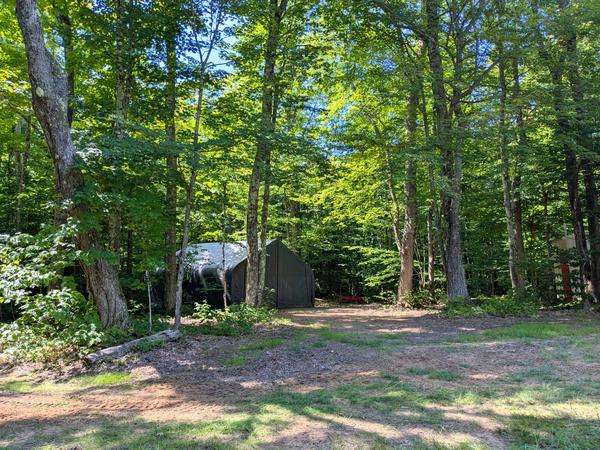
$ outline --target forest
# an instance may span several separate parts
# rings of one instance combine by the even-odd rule
[[[368,323],[381,327],[387,312],[401,321],[388,326],[407,339],[399,324],[403,319],[435,334],[479,329],[483,340],[493,338],[488,326],[513,326],[512,320],[539,320],[552,329],[544,338],[581,339],[589,351],[600,300],[600,212],[597,182],[600,169],[600,2],[585,0],[3,0],[0,4],[0,366],[10,371],[24,362],[69,366],[111,348],[130,345],[141,358],[175,349],[192,352],[194,339],[266,339],[259,333],[276,333],[250,352],[281,347],[287,333],[321,340],[319,345],[358,346]],[[306,264],[313,310],[281,312],[276,288],[271,289],[267,246],[274,240]],[[214,269],[223,293],[223,308],[212,308],[190,288],[195,244],[218,243],[223,248]],[[542,448],[599,448],[598,425],[577,423],[570,441],[532,441]],[[244,245],[243,299],[229,298],[226,245]],[[267,444],[255,439],[232,447],[295,448],[296,441]],[[12,440],[0,432],[0,445],[29,448],[48,443]],[[172,448],[212,448],[209,441],[183,441]],[[142,437],[117,448],[156,448]],[[239,359],[245,350],[225,340],[218,343]],[[393,348],[391,338],[376,335],[372,347]],[[452,375],[432,375],[413,367],[409,375],[441,380]],[[349,448],[383,448],[370,438]],[[343,331],[335,310],[357,327]],[[508,443],[484,439],[489,448],[509,448]],[[385,445],[403,445],[383,433]],[[461,444],[441,439],[439,449]],[[585,392],[591,402],[600,392]],[[578,431],[591,440],[576,441]]]
[[[29,6],[40,30],[26,29],[10,1],[2,9],[1,172],[1,230],[5,235],[3,267],[30,245],[52,252],[52,263],[82,261],[79,288],[98,306],[104,327],[127,323],[127,306],[147,304],[144,274],[165,268],[164,308],[173,311],[178,283],[176,252],[194,242],[248,240],[248,303],[261,303],[260,250],[267,238],[280,237],[313,267],[319,296],[354,293],[371,300],[410,306],[436,305],[446,297],[466,299],[504,295],[539,301],[543,306],[600,301],[600,245],[598,217],[598,35],[595,31],[600,12],[595,2],[498,2],[372,2],[135,2],[97,3],[57,2]],[[22,301],[16,293],[47,281],[9,278],[2,296],[5,303]],[[558,267],[568,262],[571,294],[565,292]],[[75,247],[56,247],[57,236],[77,236]],[[27,66],[36,53],[47,59],[44,67]],[[51,83],[37,93],[29,78]],[[67,111],[55,112],[66,101]]]

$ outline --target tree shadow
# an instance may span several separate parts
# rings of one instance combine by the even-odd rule
[[[487,393],[479,392],[475,383],[468,389],[452,389],[452,384],[418,378],[418,388],[396,375],[386,375],[369,349],[363,355],[362,366],[351,359],[330,371],[310,364],[326,360],[332,348],[350,353],[359,351],[351,346],[329,347],[303,350],[297,354],[295,364],[310,369],[286,378],[288,360],[280,360],[281,352],[290,352],[289,348],[271,349],[247,367],[235,369],[219,365],[222,349],[210,347],[222,341],[220,337],[189,336],[186,340],[152,352],[141,365],[154,372],[155,378],[112,386],[84,386],[56,398],[67,403],[53,410],[41,410],[36,414],[34,403],[27,404],[28,393],[16,395],[26,403],[12,402],[11,406],[33,409],[30,415],[5,413],[0,432],[0,442],[12,448],[29,448],[45,444],[60,446],[79,444],[83,447],[120,448],[282,448],[331,447],[337,438],[358,440],[361,448],[381,441],[390,446],[412,446],[419,441],[431,443],[449,433],[500,449],[515,437],[526,444],[537,435],[532,430],[539,418],[531,415],[506,415],[478,406],[494,395],[512,396],[526,388],[519,385],[496,386],[486,382],[478,386],[488,389]],[[426,317],[376,318],[398,331],[417,326],[435,334],[439,318],[432,320]],[[550,406],[575,397],[579,391],[568,385],[559,385],[554,389],[531,397],[541,405]],[[554,422],[594,436],[594,422],[570,417]],[[341,310],[333,325],[359,327],[360,318],[346,317]],[[238,346],[255,337],[225,338],[227,345]],[[369,377],[358,373],[369,367],[375,373]],[[598,391],[585,392],[587,398],[596,398]],[[380,325],[375,324],[368,331],[378,333]],[[457,354],[452,357],[460,362],[464,355]],[[549,429],[554,418],[542,424]],[[499,424],[501,428],[490,428],[490,423]],[[485,324],[475,323],[479,329],[485,329]],[[345,372],[346,378],[337,378],[337,374]],[[51,403],[53,398],[49,393],[47,401]],[[511,430],[507,435],[501,429]]]

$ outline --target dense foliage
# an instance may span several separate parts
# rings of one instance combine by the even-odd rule
[[[66,276],[64,270],[74,262],[73,246],[70,242],[73,234],[72,226],[63,226],[57,232],[46,227],[36,236],[19,234],[0,243],[0,266],[2,273],[0,280],[0,301],[11,304],[18,311],[18,317],[12,322],[0,326],[0,350],[17,358],[41,361],[54,361],[66,353],[82,355],[101,342],[103,337],[97,312],[80,291],[72,276]]]
[[[256,178],[257,228],[263,225],[270,238],[280,237],[313,267],[319,296],[354,294],[378,301],[421,307],[468,304],[471,298],[488,298],[480,308],[501,314],[521,313],[532,305],[546,307],[598,300],[593,286],[600,271],[597,181],[600,165],[600,66],[598,61],[600,6],[591,0],[473,2],[468,0],[409,2],[393,0],[352,1],[244,0],[153,0],[148,2],[40,0],[38,5],[47,49],[65,71],[70,129],[83,182],[72,199],[59,195],[52,155],[34,110],[25,48],[13,0],[0,4],[0,229],[6,235],[0,249],[0,310],[3,320],[16,320],[2,329],[2,347],[11,348],[16,341],[44,339],[48,348],[90,347],[99,343],[98,321],[77,262],[105,261],[116,271],[129,308],[145,309],[148,302],[145,275],[170,266],[181,243],[247,239],[254,174]],[[250,310],[240,309],[215,320],[223,327],[246,329]],[[99,246],[82,249],[80,236],[92,232]],[[70,205],[84,205],[75,215]],[[153,305],[169,311],[173,305]]]

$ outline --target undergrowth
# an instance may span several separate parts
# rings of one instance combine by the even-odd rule
[[[536,299],[526,295],[516,295],[511,295],[479,298],[469,302],[462,298],[452,298],[448,299],[442,309],[442,314],[449,318],[458,317],[463,317],[467,318],[482,314],[504,317],[509,316],[531,316],[536,314],[539,309],[540,304]]]
[[[224,310],[212,309],[206,302],[201,304],[197,303],[192,317],[199,319],[204,323],[200,330],[207,334],[211,334],[233,336],[238,336],[251,332],[256,324],[270,322],[273,314],[272,310],[264,307],[253,307],[243,303],[232,305]]]

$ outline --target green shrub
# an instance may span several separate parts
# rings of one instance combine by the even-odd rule
[[[211,309],[207,303],[197,304],[192,317],[200,319],[207,324],[203,330],[208,333],[222,335],[236,336],[250,332],[256,324],[260,323],[269,322],[272,318],[272,310],[263,307],[255,308],[244,303],[232,305],[225,310],[221,310]]]
[[[0,328],[0,347],[2,351],[12,355],[21,360],[27,360],[43,362],[55,362],[66,356],[82,356],[90,351],[102,341],[103,336],[95,308],[84,298],[82,294],[69,287],[56,290],[52,290],[45,295],[40,294],[29,297],[27,301],[22,301],[20,305],[21,316],[15,321]]]
[[[208,303],[205,301],[202,303],[195,303],[194,311],[192,315],[193,318],[200,319],[203,323],[213,319],[213,313],[214,311]]]
[[[525,296],[510,295],[508,296],[502,296],[483,298],[478,299],[472,303],[467,303],[463,298],[458,298],[448,299],[442,310],[443,314],[448,317],[472,317],[479,314],[485,314],[495,316],[529,316],[535,314],[539,308],[539,304],[533,298]]]
[[[438,305],[447,303],[447,297],[445,292],[441,289],[437,289],[432,293],[426,289],[422,289],[411,292],[406,297],[405,295],[404,300],[410,307],[415,308],[430,308]]]
[[[487,314],[497,316],[529,316],[535,314],[540,306],[529,298],[520,296],[510,295],[512,296],[493,297],[484,299],[481,306],[482,311]]]
[[[442,314],[449,318],[458,317],[462,317],[469,318],[482,313],[481,309],[478,308],[471,304],[467,304],[463,298],[455,297],[457,298],[448,298],[445,304],[442,309]]]

